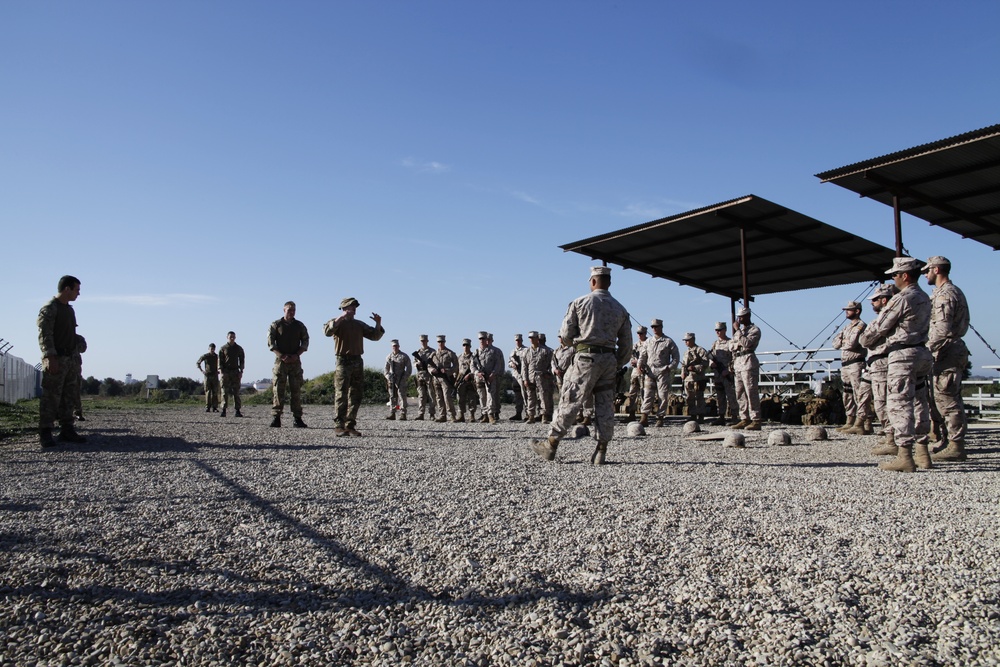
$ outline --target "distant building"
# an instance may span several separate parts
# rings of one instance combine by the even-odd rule
[[[134,379],[131,373],[127,373],[125,377],[124,384],[127,385],[135,384],[141,382],[138,380]]]
[[[264,391],[271,388],[272,384],[272,379],[262,379],[257,381],[253,382],[251,386],[258,391]]]

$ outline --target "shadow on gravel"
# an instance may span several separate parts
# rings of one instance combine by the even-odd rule
[[[80,445],[61,445],[45,452],[55,454],[62,452],[108,452],[125,453],[129,452],[148,453],[164,452],[183,453],[195,453],[202,451],[303,451],[346,450],[357,448],[340,444],[280,444],[276,443],[258,444],[199,442],[190,442],[182,438],[153,436],[130,436],[106,435],[102,433],[92,432],[88,434],[88,443]]]

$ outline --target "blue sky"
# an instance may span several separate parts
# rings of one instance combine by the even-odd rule
[[[892,248],[892,210],[813,177],[815,173],[1000,122],[998,2],[377,2],[42,2],[0,2],[0,336],[15,344],[11,354],[38,361],[36,314],[65,272],[83,280],[77,316],[89,344],[83,372],[101,377],[197,375],[195,360],[233,328],[248,354],[246,379],[269,377],[273,357],[264,344],[268,325],[292,298],[313,339],[303,360],[307,378],[334,369],[333,345],[321,332],[343,296],[357,297],[363,314],[379,311],[389,334],[366,348],[366,364],[379,367],[394,336],[411,352],[420,333],[447,334],[453,350],[479,330],[492,330],[506,351],[515,332],[557,331],[567,303],[586,290],[589,260],[558,245],[753,193]],[[904,216],[904,244],[915,257],[944,254],[953,260],[953,279],[969,296],[973,325],[997,347],[994,250]],[[642,323],[659,316],[674,339],[691,330],[710,342],[713,322],[728,319],[729,300],[618,269],[611,290]],[[844,303],[866,292],[864,284],[757,298],[766,350],[824,341]],[[971,331],[967,338],[975,367],[1000,364]]]

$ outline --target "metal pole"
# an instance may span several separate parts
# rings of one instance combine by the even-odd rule
[[[745,224],[740,224],[741,259],[742,278],[744,307],[749,307],[750,296],[749,292],[748,279],[747,252],[746,233]]]
[[[903,256],[902,228],[901,227],[901,216],[898,195],[893,194],[892,198],[894,217],[894,225],[896,248],[896,256],[899,257]]]

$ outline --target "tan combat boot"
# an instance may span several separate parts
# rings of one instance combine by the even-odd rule
[[[895,444],[893,431],[887,430],[885,439],[882,445],[873,449],[870,453],[875,456],[896,456],[898,452],[898,448]]]
[[[852,428],[857,418],[849,417],[844,425],[838,427],[832,430],[839,432],[844,432]]]
[[[751,420],[747,419],[742,419],[731,426],[732,429],[743,429],[751,423]]]
[[[954,462],[965,461],[967,457],[964,446],[964,442],[960,440],[952,440],[945,449],[932,455],[933,461]]]
[[[896,458],[879,463],[879,468],[883,470],[901,472],[913,473],[916,469],[916,465],[910,447],[899,446]]]
[[[923,469],[932,469],[932,462],[927,443],[916,443],[914,447],[913,457],[916,467]]]
[[[608,443],[599,441],[591,458],[591,464],[600,466],[605,464],[607,448]]]
[[[542,458],[549,461],[554,460],[559,441],[555,436],[550,436],[545,439],[536,439],[531,442],[532,450]]]
[[[649,417],[648,413],[642,413],[642,415],[639,421],[639,424],[644,427],[648,426],[649,424]]]
[[[744,430],[749,431],[761,431],[761,420],[751,420],[744,428]]]

